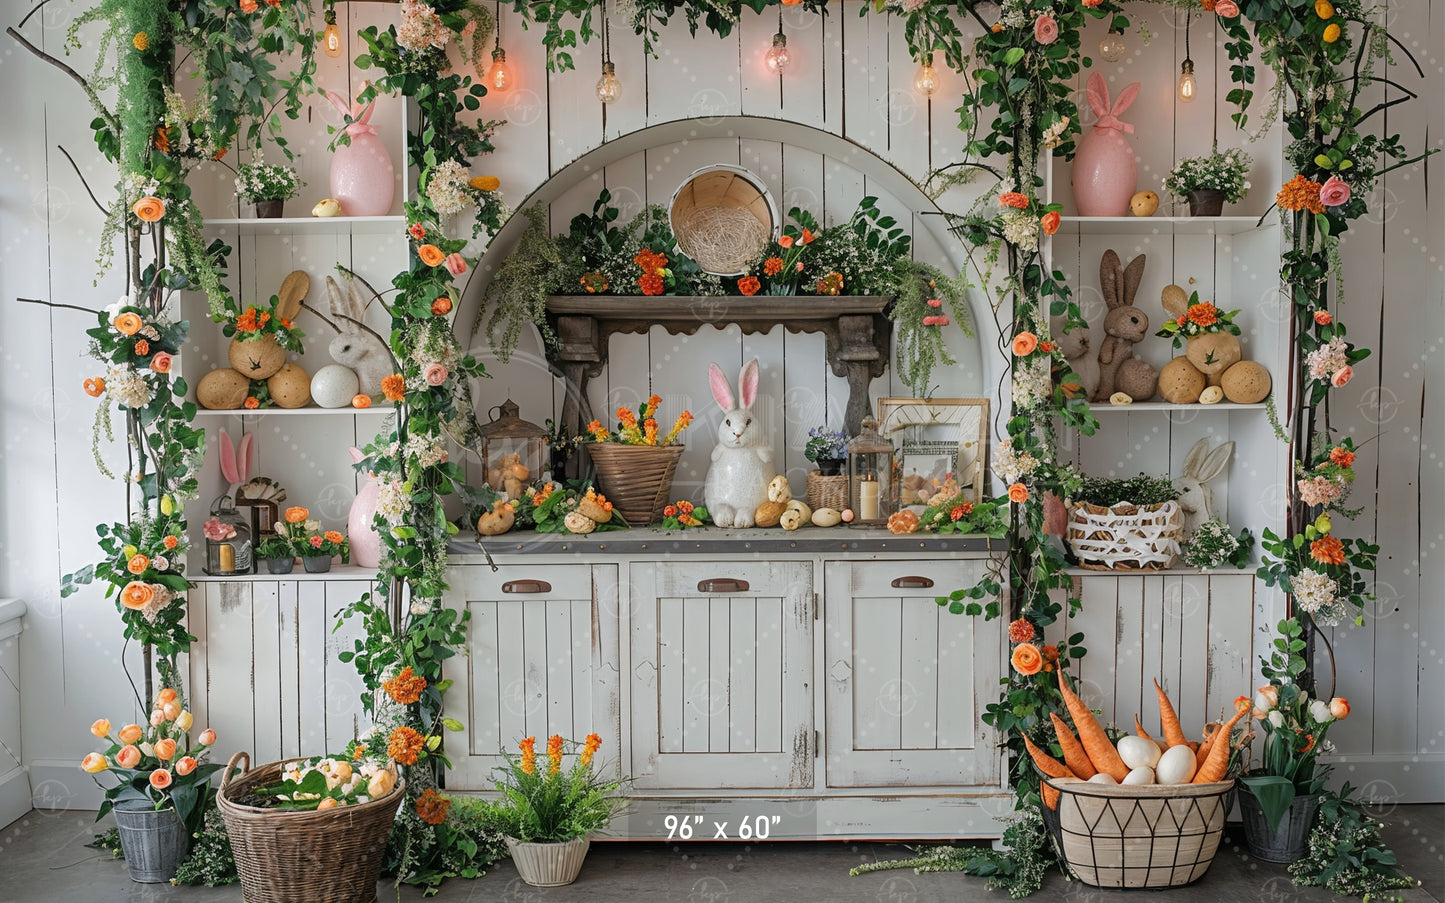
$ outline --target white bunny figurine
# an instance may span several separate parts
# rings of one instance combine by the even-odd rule
[[[1184,464],[1184,474],[1173,481],[1180,493],[1178,502],[1185,515],[1185,537],[1191,535],[1198,526],[1213,517],[1211,489],[1204,484],[1222,474],[1235,448],[1235,441],[1224,442],[1212,451],[1208,451],[1209,439],[1205,438],[1198,441],[1187,454]]]
[[[347,294],[344,298],[338,283],[328,274],[326,282],[330,311],[336,318],[337,336],[329,344],[329,352],[333,360],[354,370],[358,376],[361,394],[375,395],[380,393],[382,380],[396,371],[390,351],[379,338],[361,327],[366,307],[356,280],[347,278]]]
[[[1077,327],[1067,332],[1063,331],[1068,318],[1060,316],[1052,318],[1050,328],[1052,338],[1057,342],[1070,367],[1079,378],[1081,389],[1078,396],[1086,400],[1092,397],[1099,383],[1100,377],[1100,368],[1096,357],[1090,353],[1091,339],[1088,327]]]
[[[707,509],[715,524],[721,527],[753,527],[756,508],[768,499],[767,486],[775,472],[773,451],[752,408],[757,396],[759,377],[759,361],[755,357],[741,368],[736,403],[728,380],[716,364],[710,364],[709,379],[711,392],[724,414],[718,429],[718,442],[712,452],[704,490]]]

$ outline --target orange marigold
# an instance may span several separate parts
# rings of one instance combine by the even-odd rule
[[[139,339],[134,344],[134,351],[137,356],[145,356],[149,354],[150,350],[149,342],[144,339]]]
[[[1346,561],[1345,551],[1342,542],[1333,536],[1325,536],[1312,542],[1310,546],[1310,554],[1314,560],[1323,564],[1336,565],[1343,565]]]
[[[385,398],[393,402],[401,401],[405,395],[405,380],[400,374],[392,374],[382,378],[382,391]]]
[[[259,408],[260,402],[258,398],[254,396],[248,396],[242,405],[247,409],[252,410]]]
[[[1205,327],[1213,325],[1218,321],[1217,309],[1212,303],[1202,302],[1189,306],[1187,313],[1188,320],[1198,325]]]
[[[452,308],[452,302],[449,296],[443,295],[433,301],[430,309],[433,315],[438,316],[443,316],[450,312]]]
[[[771,256],[765,262],[763,268],[765,275],[770,276],[775,275],[783,269],[783,260],[777,256]]]
[[[740,292],[746,296],[753,296],[760,290],[761,286],[760,282],[755,276],[747,275],[738,280],[737,286]]]
[[[1333,463],[1342,467],[1351,467],[1356,458],[1355,453],[1343,447],[1333,447],[1329,454],[1329,460]]]
[[[395,676],[383,683],[383,688],[392,699],[399,704],[408,705],[418,701],[428,684],[427,680],[419,675],[415,675],[411,666],[407,666]]]
[[[1321,184],[1309,179],[1301,174],[1297,174],[1279,190],[1275,201],[1281,208],[1294,211],[1303,210],[1316,214],[1324,212],[1324,205],[1320,198]]]
[[[1021,209],[1026,209],[1029,204],[1027,196],[1019,192],[1007,192],[1000,195],[998,199],[999,206]]]
[[[419,755],[425,744],[425,739],[421,733],[410,727],[403,725],[394,729],[389,737],[387,751],[389,756],[404,765],[413,765],[417,763]]]
[[[1035,629],[1033,624],[1026,619],[1020,618],[1009,623],[1009,637],[1011,642],[1016,643],[1022,643],[1027,642],[1033,639],[1035,635]]]
[[[433,788],[427,788],[416,801],[416,811],[421,820],[428,824],[439,825],[445,821],[451,804],[450,800],[441,796]]]
[[[665,289],[665,283],[663,277],[655,273],[647,273],[639,278],[639,287],[643,295],[648,296],[661,295]]]
[[[694,506],[690,501],[682,500],[677,503],[677,506],[680,511],[685,514],[691,514],[694,510]]]
[[[327,531],[323,534],[323,538],[328,542],[335,543],[340,543],[344,541],[345,537],[338,531],[333,530],[331,531]]]

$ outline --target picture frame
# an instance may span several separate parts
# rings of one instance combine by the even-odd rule
[[[877,402],[879,434],[893,442],[899,474],[899,506],[929,504],[929,498],[940,489],[949,474],[953,476],[966,500],[976,502],[983,498],[990,403],[988,398],[923,399],[881,397]],[[937,471],[942,467],[948,468],[941,480]]]

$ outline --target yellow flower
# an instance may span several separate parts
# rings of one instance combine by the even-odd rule
[[[1335,10],[1330,0],[1316,0],[1314,7],[1317,16],[1322,20],[1327,20],[1333,18]]]
[[[133,45],[136,50],[144,52],[148,49],[149,43],[147,32],[142,31],[135,34],[133,38]]]
[[[489,192],[496,191],[500,186],[500,181],[498,177],[492,176],[476,176],[469,180],[469,186],[475,189]]]
[[[1325,43],[1334,43],[1341,37],[1342,31],[1341,27],[1336,23],[1331,23],[1325,29],[1323,35],[1323,39]]]

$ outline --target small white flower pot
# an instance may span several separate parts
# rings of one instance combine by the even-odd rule
[[[521,878],[530,886],[547,887],[568,885],[575,881],[581,869],[591,842],[586,837],[558,843],[540,843],[522,842],[507,836],[506,842],[513,861]]]

